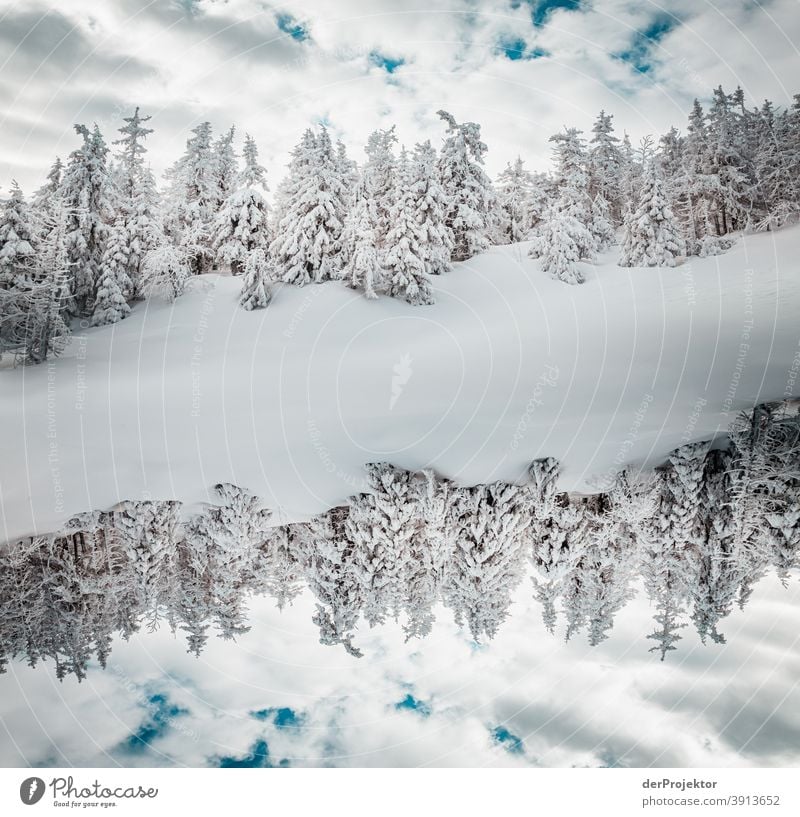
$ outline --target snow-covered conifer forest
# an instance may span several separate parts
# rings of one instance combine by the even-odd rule
[[[144,624],[162,621],[185,638],[188,651],[199,656],[211,634],[230,640],[247,631],[247,601],[254,595],[270,595],[281,610],[306,587],[317,602],[314,618],[322,644],[342,646],[350,655],[361,657],[356,631],[360,621],[371,628],[399,618],[408,639],[428,636],[442,604],[477,643],[492,639],[510,614],[512,594],[526,581],[541,608],[543,628],[554,634],[557,623],[567,640],[582,634],[593,647],[611,636],[616,614],[642,585],[654,612],[648,636],[661,659],[678,647],[683,627],[693,626],[703,643],[725,644],[724,620],[735,606],[744,608],[756,584],[772,569],[784,584],[800,564],[800,400],[758,406],[735,419],[724,447],[705,440],[680,446],[654,471],[621,470],[608,490],[589,496],[572,496],[558,489],[559,462],[553,458],[534,460],[522,484],[498,482],[463,487],[429,469],[414,473],[387,463],[366,464],[368,490],[305,522],[275,525],[269,510],[247,490],[227,483],[215,485],[215,501],[184,519],[180,502],[166,500],[124,501],[110,510],[89,511],[72,518],[61,531],[14,542],[0,555],[0,672],[10,657],[52,662],[58,678],[73,673],[82,679],[92,658],[105,668],[115,635],[127,639]]]
[[[636,146],[614,130],[613,115],[601,110],[589,134],[569,126],[551,137],[553,160],[551,172],[530,172],[523,157],[514,157],[493,183],[483,167],[487,151],[478,122],[461,122],[442,109],[442,144],[404,144],[394,127],[372,133],[365,148],[366,159],[360,166],[322,124],[301,134],[282,179],[268,180],[254,134],[239,135],[235,126],[217,135],[208,121],[193,127],[183,152],[158,184],[147,162],[148,143],[155,138],[150,116],[135,109],[122,118],[117,134],[103,134],[97,125],[75,125],[77,144],[65,161],[56,157],[43,185],[29,197],[12,181],[0,212],[0,354],[19,363],[39,363],[62,352],[77,321],[103,326],[124,320],[149,297],[180,298],[192,277],[214,272],[241,278],[241,306],[248,310],[268,307],[278,284],[304,286],[337,280],[373,299],[392,296],[417,307],[435,303],[438,279],[493,246],[525,242],[524,251],[540,262],[533,269],[567,284],[584,284],[589,264],[610,254],[620,267],[678,267],[728,251],[739,236],[784,228],[800,221],[800,94],[789,109],[749,104],[740,88],[729,94],[719,86],[707,111],[696,100],[682,132],[676,128]]]

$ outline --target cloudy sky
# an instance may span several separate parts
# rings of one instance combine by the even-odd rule
[[[720,626],[729,643],[704,647],[690,630],[663,664],[648,648],[652,610],[641,596],[620,613],[609,640],[592,649],[580,638],[567,644],[545,632],[527,582],[496,640],[479,649],[454,627],[445,611],[427,641],[404,644],[400,627],[362,628],[356,640],[366,657],[354,660],[341,649],[319,646],[308,594],[281,614],[263,599],[252,604],[252,631],[235,643],[212,639],[199,660],[184,653],[182,641],[165,632],[135,636],[129,643],[116,641],[105,673],[96,667],[80,685],[73,677],[59,684],[50,663],[33,670],[16,662],[0,680],[0,766],[270,766],[275,765],[398,766],[458,766],[791,767],[800,764],[800,584],[794,580],[786,590],[771,576],[758,586],[745,612],[736,611]]]
[[[63,3],[0,0],[0,183],[5,188],[15,176],[28,191],[38,185],[54,155],[67,156],[76,145],[73,123],[96,121],[109,138],[135,104],[152,115],[151,161],[158,174],[181,152],[189,129],[206,118],[218,129],[234,124],[257,137],[275,187],[292,146],[307,125],[324,121],[362,159],[362,146],[370,130],[396,123],[402,142],[441,138],[437,109],[447,108],[459,118],[481,122],[490,151],[489,169],[494,174],[519,153],[534,167],[544,167],[548,159],[547,137],[568,123],[588,130],[600,107],[615,113],[618,130],[628,129],[633,138],[684,123],[693,96],[706,97],[717,84],[732,90],[739,83],[754,103],[768,96],[778,104],[788,104],[794,94],[800,25],[796,0],[672,0],[666,3],[637,0],[432,0],[423,4],[353,0],[276,4],[254,0],[69,0]]]

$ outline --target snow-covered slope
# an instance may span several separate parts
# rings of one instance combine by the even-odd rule
[[[208,499],[211,484],[228,480],[256,493],[286,521],[332,506],[362,488],[362,464],[385,459],[407,468],[430,466],[465,483],[522,478],[531,459],[549,454],[564,462],[563,489],[588,491],[601,486],[622,463],[655,463],[679,443],[720,433],[737,409],[800,392],[800,270],[800,227],[776,233],[743,237],[729,253],[670,269],[619,269],[614,252],[596,266],[584,265],[588,283],[573,287],[547,278],[521,245],[494,248],[435,281],[437,305],[419,308],[385,298],[372,303],[338,283],[280,289],[268,309],[247,313],[236,305],[240,279],[202,275],[174,305],[156,301],[137,305],[129,319],[110,327],[80,330],[63,357],[49,364],[0,372],[0,503],[2,539],[55,529],[76,511],[109,507],[121,499],[176,498],[190,504]]]

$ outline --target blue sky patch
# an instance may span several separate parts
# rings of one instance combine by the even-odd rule
[[[128,739],[123,743],[122,748],[135,753],[145,752],[151,745],[153,741],[162,736],[167,732],[173,719],[180,716],[188,714],[188,710],[170,702],[166,695],[158,693],[150,696],[147,701],[151,708],[150,715]]]
[[[255,742],[251,747],[248,754],[242,757],[229,756],[225,756],[217,758],[216,765],[220,768],[273,768],[269,755],[269,748],[267,742],[262,739]]]
[[[432,710],[430,704],[418,699],[409,693],[403,700],[394,705],[395,709],[399,711],[406,710],[410,710],[416,712],[423,717],[430,717]]]
[[[290,36],[294,39],[301,42],[311,38],[307,27],[290,14],[286,13],[277,13],[275,19],[279,29]]]
[[[545,25],[551,15],[555,10],[560,9],[571,11],[575,11],[580,9],[582,0],[512,0],[511,6],[515,9],[520,7],[523,3],[531,7],[531,17],[534,25],[538,27]]]
[[[391,74],[399,67],[405,64],[405,60],[402,58],[393,58],[375,51],[374,51],[369,54],[369,61],[371,64],[380,68]]]
[[[657,44],[670,32],[680,25],[680,21],[672,15],[663,14],[656,17],[645,28],[636,32],[629,48],[624,51],[613,54],[612,56],[629,64],[637,71],[641,73],[648,73],[652,68],[652,53]]]
[[[279,729],[285,729],[296,728],[302,725],[304,718],[289,707],[271,707],[260,710],[251,712],[250,715],[257,720],[271,722]]]
[[[497,51],[508,59],[513,61],[520,60],[529,60],[536,59],[551,55],[548,51],[539,47],[529,48],[527,43],[523,38],[502,39],[498,44]]]
[[[492,735],[494,742],[502,746],[507,751],[512,754],[524,754],[524,748],[522,740],[517,736],[513,734],[504,726],[498,726],[492,730]]]

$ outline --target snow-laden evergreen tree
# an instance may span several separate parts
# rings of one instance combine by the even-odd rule
[[[232,126],[213,143],[213,171],[215,195],[215,204],[214,209],[215,213],[224,206],[225,202],[236,189],[239,181],[239,175],[238,158],[234,149],[235,126]]]
[[[632,145],[629,135],[625,131],[620,147],[622,158],[621,180],[622,200],[622,211],[623,221],[625,213],[634,207],[639,198],[643,171],[641,150],[637,152]]]
[[[212,142],[212,129],[209,122],[204,122],[192,129],[192,135],[187,141],[184,154],[167,172],[168,189],[165,193],[164,210],[164,227],[167,237],[186,257],[190,273],[197,274],[209,271],[213,258],[210,245],[210,231],[212,222],[217,210],[220,191],[217,159]]]
[[[439,174],[448,205],[446,223],[452,237],[452,261],[462,261],[488,249],[490,238],[496,227],[496,197],[490,180],[483,168],[487,146],[480,140],[480,125],[470,122],[459,124],[452,115],[440,109],[437,114],[448,126],[438,161]]]
[[[758,214],[754,226],[756,230],[766,230],[779,228],[800,219],[800,197],[797,193],[798,183],[792,172],[791,118],[787,111],[776,112],[770,100],[765,100],[759,111],[754,114],[756,142],[753,152],[753,170],[756,180],[754,193],[755,205]]]
[[[669,201],[655,163],[651,162],[648,168],[637,208],[625,222],[623,248],[619,266],[644,266],[671,267],[676,265],[684,251],[684,247],[681,229],[670,207]]]
[[[34,192],[31,202],[31,207],[36,226],[35,231],[38,236],[43,237],[50,229],[54,216],[52,204],[60,193],[64,167],[60,158],[56,157],[48,172],[45,183]]]
[[[572,213],[572,208],[568,199],[560,196],[558,200],[552,204],[538,227],[529,252],[529,256],[541,259],[543,271],[555,278],[569,284],[579,284],[585,281],[584,275],[577,265],[583,257],[581,247],[593,243],[591,232]]]
[[[312,620],[320,628],[320,643],[327,645],[341,644],[349,654],[355,657],[361,657],[362,653],[352,642],[363,604],[362,585],[354,569],[354,544],[348,537],[345,525],[349,512],[349,507],[339,507],[311,520],[295,541],[295,558],[303,567],[306,581],[315,598],[317,608]]]
[[[229,265],[233,274],[240,274],[249,255],[256,249],[266,253],[270,242],[269,225],[269,207],[261,190],[266,190],[266,170],[259,164],[257,148],[254,140],[247,134],[243,153],[245,165],[234,190],[224,202],[214,221],[212,237],[212,248],[218,263]]]
[[[723,235],[747,225],[752,204],[753,185],[747,157],[743,149],[741,105],[737,94],[728,95],[719,87],[713,91],[713,101],[708,114],[708,144],[710,165],[709,169],[715,178],[716,188],[712,197],[714,204],[713,214],[717,235]]]
[[[543,623],[549,632],[554,632],[557,614],[556,601],[563,593],[565,584],[578,565],[585,546],[583,531],[585,519],[578,508],[570,501],[568,496],[557,491],[559,463],[552,457],[533,461],[529,469],[531,483],[527,490],[530,525],[528,535],[530,546],[528,557],[534,568],[533,582],[535,599],[542,605]]]
[[[109,194],[107,160],[108,149],[97,125],[91,131],[83,125],[76,125],[76,130],[83,140],[83,144],[71,154],[62,179],[62,192],[68,215],[67,238],[70,266],[73,277],[71,285],[75,308],[79,314],[91,314],[104,249],[108,223],[113,219]]]
[[[4,201],[0,213],[0,288],[10,288],[20,278],[30,278],[34,270],[36,247],[35,227],[31,211],[18,184],[13,181],[9,197]]]
[[[344,271],[349,285],[353,288],[363,291],[365,296],[370,299],[377,298],[376,288],[381,288],[383,271],[378,250],[376,249],[377,239],[372,217],[374,209],[362,191],[356,194],[355,203],[346,219],[343,232],[343,242],[348,246],[347,253],[349,259]]]
[[[586,170],[587,158],[585,143],[582,137],[582,132],[574,128],[566,128],[563,133],[555,134],[548,140],[554,144],[553,153],[556,166],[555,179],[559,197],[569,208],[570,214],[587,229],[591,221],[591,199],[589,195],[589,178]],[[579,247],[583,258],[590,258],[595,250],[594,244],[589,236],[585,245]]]
[[[365,468],[371,493],[351,498],[349,514],[345,523],[346,538],[353,543],[352,568],[360,589],[365,620],[372,626],[383,623],[388,615],[396,619],[404,605],[406,581],[410,566],[412,543],[420,533],[421,525],[416,493],[411,474],[386,463],[370,463]]]
[[[189,261],[181,248],[168,244],[164,244],[149,251],[145,256],[142,268],[141,285],[141,291],[146,297],[159,296],[173,301],[183,293],[190,275]]]
[[[357,162],[348,156],[346,146],[341,140],[337,140],[336,149],[336,160],[338,172],[343,181],[346,193],[345,192],[345,199],[350,200],[361,178]]]
[[[340,174],[339,164],[332,148],[328,131],[324,126],[316,136],[309,128],[293,152],[288,175],[279,188],[275,237],[270,246],[270,253],[284,282],[300,285],[334,279],[341,275],[338,253],[346,207],[346,185]]]
[[[172,593],[176,579],[176,552],[180,519],[180,503],[175,501],[124,501],[114,512],[114,525],[118,533],[117,544],[124,555],[127,569],[135,578],[135,591],[141,594],[144,605],[151,610],[166,602]]]
[[[497,178],[495,186],[502,221],[501,228],[504,243],[513,243],[527,240],[532,226],[532,218],[530,207],[535,183],[533,174],[525,169],[523,160],[518,156],[514,163],[509,163]]]
[[[594,239],[596,248],[599,251],[606,249],[614,243],[615,235],[614,229],[612,225],[609,203],[601,193],[598,193],[592,201],[591,210],[591,220],[589,225],[589,229]]]
[[[262,588],[275,599],[278,609],[282,610],[303,592],[302,568],[293,555],[295,538],[301,525],[283,525],[270,528],[266,533],[266,537],[259,547],[259,563],[256,575],[258,583],[257,593]]]
[[[426,272],[430,275],[438,275],[450,270],[450,259],[452,251],[452,238],[446,222],[448,206],[446,195],[438,176],[436,152],[428,140],[416,145],[410,164],[408,181],[413,199],[422,256],[424,260]]]
[[[454,503],[454,523],[457,527],[454,553],[444,592],[445,603],[453,612],[457,625],[466,625],[476,642],[493,638],[508,614],[512,596],[524,577],[524,535],[529,523],[526,511],[528,504],[525,490],[515,485],[495,483],[458,490]]]
[[[48,220],[49,230],[41,241],[35,259],[35,265],[30,274],[17,276],[10,288],[0,287],[0,354],[11,351],[18,363],[42,363],[48,356],[59,354],[65,347],[70,334],[68,316],[71,310],[70,272],[67,245],[67,215],[61,197],[56,193]]]
[[[458,489],[449,481],[440,477],[429,469],[414,475],[412,483],[416,490],[415,500],[424,524],[421,530],[411,539],[409,560],[407,564],[404,607],[407,620],[403,627],[407,639],[426,637],[431,631],[435,616],[433,610],[447,584],[455,547],[457,528],[454,510]]]
[[[542,266],[545,272],[567,283],[583,283],[584,277],[575,264],[580,260],[592,258],[597,248],[597,242],[589,227],[593,223],[591,203],[587,190],[588,181],[585,169],[586,159],[584,144],[579,131],[573,128],[552,136],[550,141],[555,143],[557,197],[552,203],[537,229],[529,253],[533,258],[542,258]]]
[[[725,643],[725,639],[718,629],[719,622],[729,614],[735,602],[742,576],[736,557],[735,544],[731,535],[730,478],[730,453],[723,450],[712,450],[706,458],[706,468],[700,498],[699,524],[697,528],[697,551],[695,581],[690,590],[693,608],[691,617],[703,644],[709,638],[715,643]]]
[[[246,631],[244,604],[247,586],[252,583],[259,558],[259,547],[265,537],[270,515],[269,511],[260,508],[260,499],[235,485],[223,483],[214,487],[222,501],[221,505],[208,507],[204,513],[192,520],[186,534],[187,542],[197,553],[212,582],[214,618],[222,638],[231,639]]]
[[[271,300],[272,296],[271,284],[274,274],[263,249],[257,248],[249,252],[246,259],[240,299],[240,304],[244,309],[249,311],[266,307]]]
[[[366,199],[371,209],[370,216],[375,229],[376,248],[382,248],[390,227],[390,212],[396,196],[395,187],[397,183],[396,178],[397,160],[393,150],[397,140],[394,126],[388,129],[375,131],[369,135],[365,149],[367,160],[363,169],[363,182]]]
[[[132,291],[133,287],[127,272],[129,268],[130,239],[124,215],[119,215],[109,232],[99,273],[97,289],[90,325],[97,326],[111,324],[119,321],[130,315],[130,309],[124,294]]]
[[[435,302],[428,269],[426,249],[424,242],[427,236],[423,234],[417,218],[417,203],[413,187],[412,171],[403,151],[397,169],[398,193],[392,205],[389,218],[390,228],[386,238],[386,251],[383,263],[386,270],[389,295],[401,298],[414,305],[429,305]]]
[[[593,135],[591,139],[587,158],[588,192],[593,202],[600,195],[608,203],[611,225],[621,225],[624,211],[624,194],[622,189],[624,160],[618,137],[614,136],[613,116],[601,110],[592,128]]]
[[[143,261],[145,254],[163,241],[158,211],[159,201],[153,174],[145,164],[144,157],[147,151],[143,141],[154,131],[145,125],[152,117],[141,117],[138,106],[131,117],[123,117],[125,125],[118,130],[123,135],[112,144],[120,146],[120,165],[118,177],[117,203],[118,215],[123,217],[127,240],[127,264],[126,271],[131,288],[122,292],[130,298],[138,296]]]

